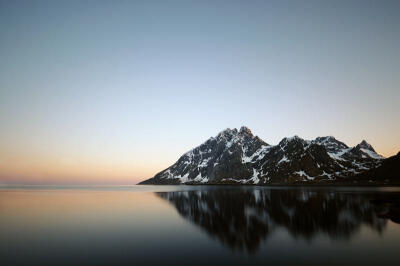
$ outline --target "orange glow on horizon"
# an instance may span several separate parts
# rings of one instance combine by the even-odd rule
[[[66,152],[58,154],[38,151],[34,149],[24,149],[8,146],[0,152],[0,184],[64,184],[69,185],[78,184],[108,184],[113,185],[134,184],[154,176],[158,172],[163,170],[175,162],[183,154],[178,154],[174,157],[171,156],[167,158],[159,154],[157,157],[149,153],[141,157],[133,153],[130,155],[124,154],[120,156],[116,156],[97,154],[74,154]],[[390,142],[387,138],[384,142],[378,143],[371,142],[378,152],[388,158],[400,151],[400,145],[393,146],[394,141]],[[376,148],[378,144],[380,149]]]

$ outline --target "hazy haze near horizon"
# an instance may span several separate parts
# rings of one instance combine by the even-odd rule
[[[400,1],[105,1],[0,1],[0,183],[105,184],[127,184],[146,179],[175,162],[182,154],[224,129],[246,125],[257,135],[270,144],[277,144],[283,137],[296,135],[308,139],[331,134],[351,147],[365,139],[381,154],[389,156],[400,151]]]

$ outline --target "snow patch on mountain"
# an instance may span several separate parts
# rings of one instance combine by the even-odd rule
[[[192,180],[196,182],[204,183],[208,182],[208,178],[206,177],[202,177],[201,173],[199,173],[199,175],[197,177]]]
[[[369,149],[361,148],[360,149],[361,151],[367,154],[370,158],[377,159],[384,159],[384,157]]]
[[[252,181],[253,184],[258,184],[260,180],[259,179],[258,177],[259,173],[256,169],[253,168],[253,175],[250,179],[249,181]]]
[[[302,170],[300,171],[294,172],[294,173],[299,175],[302,176],[306,177],[307,179],[308,180],[312,180],[316,177],[309,176],[309,175],[305,173],[306,172]]]
[[[263,159],[264,157],[270,149],[270,148],[274,146],[268,145],[269,146],[264,145],[250,156],[246,156],[244,152],[244,154],[242,158],[242,162],[244,163],[248,163],[253,161],[254,159],[255,161]]]
[[[277,163],[278,165],[285,162],[290,162],[286,155],[284,155],[282,159]]]
[[[336,152],[327,152],[329,156],[333,159],[342,161],[346,161],[341,156],[350,150],[350,148],[345,148],[343,149],[342,149]]]

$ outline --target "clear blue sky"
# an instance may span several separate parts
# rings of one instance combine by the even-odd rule
[[[285,136],[298,135],[307,139],[330,134],[352,146],[366,138],[382,155],[389,156],[400,150],[400,1],[119,1],[0,1],[0,182],[44,183],[134,183],[149,177],[173,163],[182,154],[225,128],[246,125],[269,144],[276,144]]]

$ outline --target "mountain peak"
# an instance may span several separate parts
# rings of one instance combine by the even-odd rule
[[[226,128],[226,129],[222,131],[217,135],[219,136],[223,136],[236,134],[238,132],[236,128],[232,129],[230,128]]]
[[[244,133],[249,135],[252,136],[253,136],[252,132],[251,131],[248,127],[244,126],[243,125],[240,129],[239,133],[244,134]]]
[[[321,143],[329,141],[334,141],[336,140],[334,136],[324,136],[322,137],[317,137],[316,140],[317,141]]]
[[[284,149],[285,149],[288,144],[291,145],[295,143],[303,143],[305,142],[304,139],[303,139],[296,135],[292,136],[294,137],[286,137],[281,140],[278,145]]]
[[[365,140],[361,140],[363,141],[355,147],[360,148],[361,148],[369,150],[375,152],[374,148]]]
[[[246,135],[252,138],[254,137],[253,133],[251,131],[248,127],[244,126],[241,126],[239,130],[236,128],[230,129],[232,128],[227,128],[219,133],[218,136],[228,137],[232,137],[238,135],[242,136],[246,136]]]
[[[281,142],[283,141],[284,142],[290,142],[294,141],[303,140],[302,138],[297,135],[295,135],[291,137],[287,137],[283,138]]]

